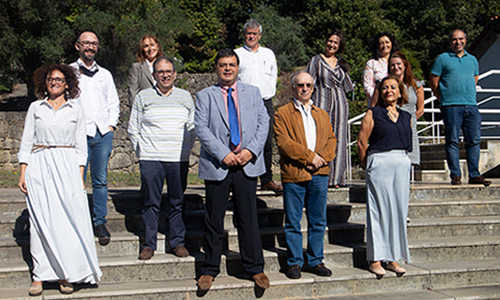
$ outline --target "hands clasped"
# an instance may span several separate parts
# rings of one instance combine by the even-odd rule
[[[245,149],[242,150],[242,151],[236,154],[234,152],[230,152],[223,160],[222,162],[226,165],[230,167],[237,166],[243,166],[245,165],[252,159],[253,155],[249,150]]]
[[[327,164],[327,162],[320,156],[316,153],[312,163],[307,165],[306,168],[306,170],[310,172],[314,172],[323,166]]]

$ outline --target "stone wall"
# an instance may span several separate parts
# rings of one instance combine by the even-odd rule
[[[120,120],[113,138],[113,148],[109,162],[109,170],[113,172],[139,172],[138,160],[127,135],[127,131],[130,112],[130,108],[127,96],[127,91],[125,88],[118,91],[120,99]],[[0,111],[0,170],[7,171],[18,169],[18,164],[17,155],[24,125],[25,111]],[[196,93],[204,88],[214,84],[216,80],[215,74],[178,74],[178,78],[175,86],[188,90],[194,98]],[[192,150],[192,154],[190,158],[190,173],[197,173],[198,169],[198,160],[200,147],[197,141]],[[278,157],[275,155],[273,162],[273,173],[279,173],[279,164]],[[276,146],[273,153],[277,153]],[[275,103],[280,101],[275,99]]]

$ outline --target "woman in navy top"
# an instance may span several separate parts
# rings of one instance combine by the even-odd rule
[[[398,108],[408,102],[408,97],[404,85],[397,77],[390,75],[382,80],[379,86],[379,100],[377,106],[370,108],[363,119],[358,139],[359,155],[363,166],[366,170],[367,200],[367,258],[369,262],[369,270],[379,276],[385,275],[385,268],[394,272],[400,276],[407,271],[398,264],[397,260],[410,261],[406,230],[406,220],[408,211],[409,195],[410,171],[411,162],[406,152],[412,151],[412,139],[411,118],[410,114]],[[383,267],[381,261],[388,261]]]

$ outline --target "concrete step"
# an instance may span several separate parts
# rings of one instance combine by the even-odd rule
[[[451,216],[466,216],[495,215],[500,209],[500,199],[488,199],[484,200],[480,199],[464,200],[448,200],[418,201],[413,199],[410,203],[409,218],[418,218],[428,216],[436,217]],[[364,221],[366,217],[365,203],[345,203],[331,204],[328,207],[328,217],[329,223],[335,222]],[[135,215],[122,215],[116,212],[111,211],[108,216],[108,227],[111,232],[124,232],[128,231],[140,234],[142,231],[142,218],[139,214]],[[4,237],[19,236],[24,236],[28,234],[27,229],[27,210],[23,214],[17,217],[11,215],[7,215],[0,217],[0,236]],[[279,226],[283,225],[284,215],[283,209],[279,208],[258,208],[259,220],[260,227],[275,226]],[[202,210],[187,210],[185,213],[187,222],[186,225],[189,230],[202,230],[204,225],[203,220],[204,211]],[[234,228],[233,211],[227,211],[225,219],[225,223],[226,229]],[[160,216],[160,232],[167,232],[168,224],[167,226],[168,218],[163,212]],[[422,193],[416,193],[419,190],[414,190],[418,198],[424,198]],[[464,196],[464,191],[468,191],[469,189],[458,190],[462,197]],[[306,219],[304,214],[302,226],[306,226]],[[451,189],[451,191],[457,192],[457,189]]]
[[[180,258],[168,253],[160,253],[158,250],[152,260],[144,261],[139,260],[137,254],[133,255],[126,255],[99,257],[99,262],[103,275],[103,282],[124,282],[138,280],[165,280],[185,278],[193,278],[199,275],[199,269],[204,259],[204,254],[199,252],[192,252],[188,258]],[[2,263],[0,267],[0,287],[5,288],[15,288],[25,284],[30,284],[29,265],[22,261],[11,261]],[[348,268],[353,266],[353,257],[354,249],[350,247],[335,245],[325,245],[325,258],[324,262],[329,266]],[[282,268],[286,267],[286,248],[264,249],[265,267],[265,272],[270,273],[278,273]],[[241,258],[238,252],[230,251],[224,251],[221,264],[221,275],[244,273],[241,262]]]
[[[468,185],[464,179],[464,184],[460,186],[451,186],[449,183],[449,178],[443,178],[444,184],[440,182],[434,183],[417,183],[411,186],[410,195],[410,200],[447,200],[470,199],[500,199],[500,181],[494,181],[490,187],[485,188],[480,185]],[[138,188],[133,189],[110,189],[109,194],[108,209],[110,213],[115,212],[126,215],[136,215],[141,213],[141,198]],[[334,189],[329,189],[328,198],[328,204],[360,203],[364,203],[366,196],[365,181],[353,181],[349,187]],[[0,217],[11,217],[20,216],[26,207],[25,199],[23,194],[17,190],[11,189],[0,189]],[[204,210],[204,190],[200,187],[195,186],[188,189],[186,196],[185,210]],[[259,208],[283,208],[283,203],[282,196],[266,191],[257,191],[257,204]],[[163,195],[162,211],[167,211],[167,207],[166,194]],[[228,207],[231,208],[231,200]]]
[[[116,282],[103,281],[98,288],[83,288],[69,296],[64,296],[54,289],[44,290],[44,297],[54,299],[105,299],[151,299],[155,298],[170,299],[194,299],[201,296],[205,299],[252,299],[256,298],[267,299],[344,299],[367,299],[368,294],[374,299],[397,299],[395,298],[382,298],[381,295],[403,295],[407,299],[424,299],[419,294],[423,292],[428,295],[428,299],[458,299],[459,295],[472,297],[477,294],[479,298],[459,298],[463,299],[494,299],[498,293],[499,260],[486,260],[482,261],[435,263],[429,265],[410,264],[405,266],[407,273],[401,277],[397,277],[394,273],[390,272],[380,280],[366,270],[358,268],[332,268],[333,273],[332,277],[321,277],[305,272],[301,279],[289,280],[283,273],[271,272],[266,273],[270,277],[271,287],[264,291],[254,288],[254,283],[243,274],[219,275],[215,280],[211,289],[205,294],[197,293],[195,277],[178,278],[174,279],[142,278],[135,280]],[[0,299],[15,299],[26,297],[28,288],[30,284],[28,280],[12,289],[0,289]],[[135,278],[146,275],[152,271],[146,266]],[[437,288],[439,293],[429,293]],[[442,284],[447,284],[447,288],[441,288]],[[482,297],[489,294],[490,298]]]
[[[477,235],[488,236],[500,235],[500,219],[497,215],[500,201],[496,200],[464,200],[460,201],[440,201],[436,202],[416,201],[411,202],[409,212],[410,222],[408,226],[408,238],[440,238],[458,236],[473,236]],[[365,204],[330,205],[328,213],[328,226],[325,236],[325,241],[331,243],[349,243],[365,241]],[[124,216],[117,213],[113,213],[108,216],[108,227],[112,233],[112,244],[101,250],[111,255],[115,253],[136,253],[140,243],[142,220],[139,216]],[[0,259],[10,259],[13,255],[2,253],[19,244],[26,244],[29,239],[28,220],[27,215],[19,218],[5,217],[0,218],[0,231],[3,235],[0,240],[0,253]],[[266,247],[274,247],[286,245],[283,229],[283,222],[284,218],[282,210],[276,209],[260,209],[259,219],[262,243]],[[198,217],[191,216],[186,235],[186,245],[190,250],[199,251],[203,243],[202,212],[198,212]],[[233,212],[227,211],[225,219],[226,234],[225,239],[225,249],[237,250],[239,244],[236,230],[233,223]],[[164,218],[160,224],[159,245],[161,251],[165,251],[164,233],[168,232],[166,222]],[[306,238],[307,222],[304,215],[301,225]]]
[[[497,216],[477,216],[473,217],[459,217],[410,219],[410,223],[407,224],[407,233],[408,239],[444,238],[448,237],[471,236],[493,236],[500,235],[500,218]],[[327,230],[325,235],[328,235],[328,242],[333,244],[356,243],[365,241],[366,233],[365,221],[362,222],[331,223],[327,225]],[[278,232],[277,234],[277,240],[281,240]]]
[[[412,255],[412,261],[420,261],[435,260],[440,261],[454,259],[467,259],[472,256],[479,259],[494,258],[500,251],[500,236],[490,235],[486,237],[480,236],[467,236],[463,235],[450,237],[422,238],[415,239],[411,236],[417,235],[422,226],[414,230],[409,225],[409,242]],[[335,256],[325,260],[334,265],[351,262],[357,266],[362,265],[366,257],[364,242],[365,229],[363,224],[338,224],[338,226],[330,226],[325,235],[325,248],[327,253]],[[122,256],[138,256],[142,242],[141,237],[130,233],[114,233],[110,243],[106,246],[100,246],[96,238],[96,247],[99,258]],[[0,242],[0,262],[25,262],[30,266],[31,258],[29,250],[29,239],[22,239],[2,238]],[[270,229],[263,230],[262,235],[263,247],[269,249],[280,249],[284,253],[287,246],[282,228],[275,228],[273,233]],[[198,231],[195,237],[189,235],[186,244],[189,250],[194,253],[199,252],[202,248],[202,232]],[[239,253],[239,243],[235,231],[229,231],[225,240],[225,249]],[[158,233],[157,253],[165,253],[169,250],[165,235]],[[307,231],[303,227],[303,248],[307,247]],[[349,255],[345,261],[345,255]],[[417,220],[412,223],[419,223]],[[339,253],[343,254],[338,258]]]
[[[463,261],[474,260],[497,259],[500,252],[500,236],[490,236],[486,237],[480,236],[458,236],[460,237],[439,238],[417,239],[410,239],[409,244],[410,254],[412,263],[424,263],[450,261]]]
[[[426,182],[431,181],[450,181],[450,171],[448,167],[447,163],[445,159],[434,159],[436,160],[422,161],[421,160],[421,164],[415,168],[415,181],[422,181]],[[459,163],[462,175],[462,180],[465,184],[468,180],[467,163],[465,159],[460,159]]]
[[[355,295],[329,296],[314,298],[318,300],[398,300],[402,299],[421,300],[454,300],[458,299],[465,300],[490,299],[500,299],[500,285],[482,285],[480,286],[476,286],[448,289],[433,289],[397,292],[391,291],[378,293],[358,294]],[[313,300],[313,298],[299,298],[294,300]]]

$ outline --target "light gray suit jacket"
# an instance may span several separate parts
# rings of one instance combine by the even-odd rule
[[[201,145],[199,164],[199,178],[204,180],[221,181],[227,176],[229,167],[221,161],[231,152],[230,145],[230,131],[226,108],[220,85],[216,84],[197,93],[196,98],[196,105],[194,121],[196,134]],[[243,168],[246,175],[250,177],[256,177],[265,173],[265,168],[263,156],[263,148],[268,135],[269,117],[257,87],[238,82],[237,87],[240,116],[241,148],[249,150],[254,156]]]
[[[144,60],[145,61],[133,63],[129,71],[128,84],[128,91],[130,107],[132,107],[136,96],[139,92],[150,87],[154,86],[155,82],[148,66],[148,63]]]

